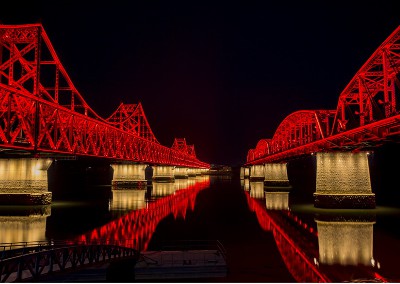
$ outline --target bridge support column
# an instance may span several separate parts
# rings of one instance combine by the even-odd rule
[[[159,165],[153,167],[153,180],[156,181],[163,181],[170,182],[175,180],[175,178],[174,174],[175,168],[174,166],[169,166]]]
[[[15,205],[13,204],[24,205],[50,204],[52,199],[52,193],[48,191],[48,178],[47,171],[53,161],[51,159],[35,158],[17,158],[13,159],[0,159],[0,204]]]
[[[240,170],[240,179],[245,179],[249,178],[250,174],[250,168],[248,167],[241,167]]]
[[[287,163],[268,163],[264,165],[265,178],[264,183],[266,187],[276,188],[277,191],[281,191],[278,189],[283,186],[284,191],[288,191],[290,187],[290,183],[289,183],[287,171]]]
[[[316,219],[318,234],[319,258],[319,264],[336,265],[340,265],[344,266],[351,265],[357,266],[358,265],[373,266],[375,261],[373,257],[373,226],[376,221],[359,219],[337,220],[317,220],[320,218]]]
[[[174,177],[177,179],[182,178],[188,178],[188,172],[189,168],[185,167],[175,167],[174,173]]]
[[[123,187],[121,188],[128,187],[145,187],[146,185],[145,170],[147,166],[146,164],[110,164],[114,171],[113,174],[112,185],[115,187]]]
[[[368,158],[369,152],[363,152],[353,153],[345,152],[336,152],[332,153],[316,153],[316,159],[317,163],[316,188],[314,206],[322,208],[375,208],[375,194],[372,193],[370,178]]]
[[[198,169],[194,168],[188,168],[188,176],[191,177],[196,177],[194,176],[198,175]]]
[[[264,169],[264,165],[260,164],[262,165],[252,165],[250,168],[250,178],[249,176],[250,181],[264,181],[265,177]]]

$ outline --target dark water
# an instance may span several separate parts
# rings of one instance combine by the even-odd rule
[[[2,242],[72,239],[114,239],[123,240],[141,250],[157,250],[163,242],[185,240],[220,240],[227,252],[228,274],[226,278],[206,279],[206,282],[334,282],[366,280],[400,282],[400,273],[398,258],[400,251],[400,209],[391,204],[378,203],[377,209],[365,210],[325,210],[313,208],[312,195],[300,187],[294,186],[289,193],[266,194],[264,186],[233,176],[202,176],[178,181],[174,183],[154,184],[142,190],[112,190],[106,186],[92,187],[92,191],[111,192],[109,198],[98,198],[84,201],[58,200],[48,207],[2,207],[0,221]]]

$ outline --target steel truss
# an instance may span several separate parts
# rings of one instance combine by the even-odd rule
[[[397,103],[400,86],[399,80],[400,56],[400,27],[398,27],[379,47],[355,75],[340,95],[336,110],[304,110],[295,112],[287,116],[278,127],[272,139],[261,139],[255,149],[250,149],[248,152],[246,165],[259,164],[269,162],[279,162],[297,156],[319,151],[345,150],[350,151],[358,151],[362,149],[371,149],[391,140],[396,140],[400,132],[400,110]]]
[[[155,137],[149,125],[141,104],[121,104],[115,112],[107,119],[101,118],[86,102],[83,97],[75,87],[58,57],[42,25],[38,24],[29,25],[0,25],[0,148],[27,150],[35,154],[44,153],[66,154],[80,156],[89,156],[147,163],[194,167],[208,168],[209,164],[199,161],[194,153],[184,152],[166,147],[160,144]]]

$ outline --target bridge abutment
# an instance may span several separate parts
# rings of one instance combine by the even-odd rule
[[[34,158],[11,158],[9,159],[0,159],[0,204],[38,205],[50,204],[52,199],[52,193],[48,191],[48,176],[47,171],[52,163],[52,159]]]
[[[145,187],[147,183],[145,176],[145,170],[147,166],[146,164],[110,164],[114,171],[113,173],[112,186],[117,187]]]
[[[316,183],[316,191],[314,194],[314,206],[322,208],[375,208],[375,196],[372,192],[369,169],[368,157],[369,153],[365,152],[352,153],[348,152],[333,152],[329,153],[316,153],[317,166]]]

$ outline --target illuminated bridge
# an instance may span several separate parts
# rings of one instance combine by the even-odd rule
[[[271,139],[260,139],[255,148],[248,151],[247,161],[242,169],[242,177],[247,176],[254,179],[265,179],[266,185],[276,186],[289,184],[287,173],[287,162],[292,159],[306,155],[315,155],[317,165],[317,176],[315,198],[315,207],[352,207],[371,208],[375,207],[375,196],[372,192],[369,174],[368,156],[371,150],[388,142],[399,141],[400,127],[400,109],[398,104],[400,56],[400,27],[398,27],[378,48],[354,76],[340,95],[336,109],[328,110],[299,110],[287,116],[280,124]]]
[[[78,269],[111,262],[118,258],[139,257],[140,252],[147,251],[149,244],[158,225],[163,219],[169,217],[185,219],[187,213],[194,210],[196,198],[199,193],[210,185],[209,176],[203,176],[169,183],[163,182],[158,184],[154,182],[151,192],[152,197],[161,195],[156,191],[163,191],[164,186],[170,188],[165,195],[147,203],[144,196],[147,190],[129,190],[129,194],[121,198],[118,193],[113,198],[113,202],[110,211],[127,211],[122,216],[72,239],[64,241],[28,242],[9,243],[0,250],[0,282],[39,281],[44,276],[77,271]],[[46,227],[43,223],[37,229],[45,231]],[[140,194],[134,195],[130,194],[135,192]]]
[[[147,166],[153,166],[153,179],[172,180],[177,175],[186,177],[191,173],[197,174],[209,168],[208,164],[197,159],[193,145],[187,145],[185,139],[176,139],[172,147],[161,145],[157,140],[148,123],[141,103],[133,104],[120,104],[116,111],[107,118],[102,118],[89,106],[75,86],[59,59],[42,25],[38,24],[27,25],[0,25],[0,153],[18,153],[20,157],[25,154],[26,159],[0,159],[0,188],[15,190],[22,188],[37,190],[47,183],[46,171],[55,157],[91,157],[109,160],[114,170],[113,184],[126,183],[144,180],[144,171]]]

